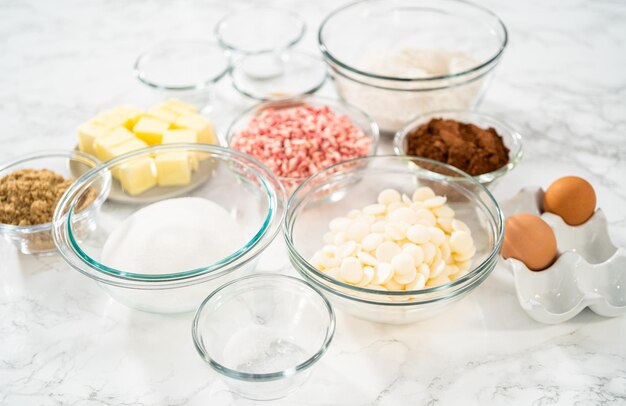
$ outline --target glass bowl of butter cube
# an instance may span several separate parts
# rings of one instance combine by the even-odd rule
[[[121,105],[105,110],[78,127],[78,150],[93,155],[102,162],[106,162],[121,155],[155,145],[181,143],[217,144],[217,138],[212,122],[207,118],[199,114],[195,106],[177,99],[169,99],[146,110],[130,105]],[[110,199],[123,202],[148,202],[185,193],[188,190],[198,186],[204,177],[209,176],[210,165],[201,165],[193,157],[189,163],[191,169],[189,173],[167,170],[168,161],[161,157],[155,160],[156,166],[162,168],[157,173],[158,188],[148,188],[149,182],[144,185],[138,184],[138,177],[128,175],[123,171],[113,179]]]
[[[144,311],[160,313],[181,313],[195,310],[205,297],[222,284],[252,272],[258,256],[274,238],[281,227],[286,205],[285,193],[277,177],[267,168],[253,158],[233,150],[206,144],[177,144],[153,146],[115,157],[81,176],[60,200],[53,221],[54,243],[65,261],[73,268],[93,279],[115,299],[124,304]],[[131,203],[107,200],[93,219],[95,227],[79,235],[73,225],[77,204],[93,185],[108,179],[117,179],[129,195],[137,199]],[[184,191],[173,196],[163,194],[148,201],[141,200],[141,196],[163,189],[176,191],[177,187]],[[200,171],[204,173],[193,188],[188,188]]]

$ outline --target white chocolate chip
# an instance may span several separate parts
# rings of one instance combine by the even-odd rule
[[[398,202],[402,199],[399,192],[393,189],[386,189],[381,192],[378,196],[378,202],[379,204],[388,205],[394,202]]]
[[[333,278],[333,279],[340,280],[341,280],[340,269],[336,267],[332,268],[330,268],[323,271],[324,274]]]
[[[374,278],[375,276],[375,270],[373,267],[369,266],[365,266],[363,269],[363,276],[361,280],[360,282],[359,280],[358,286],[364,287],[365,286],[370,284]]]
[[[451,223],[451,226],[454,231],[465,231],[469,233],[470,233],[470,229],[469,228],[463,221],[455,219],[453,219]]]
[[[394,273],[397,275],[402,275],[410,273],[415,273],[415,263],[412,256],[408,254],[404,253],[399,253],[392,258],[391,263],[394,269]]]
[[[346,240],[347,239],[347,235],[345,231],[338,231],[340,232],[336,232],[334,236],[333,242],[335,245],[339,245],[343,244]]]
[[[428,264],[432,263],[433,259],[435,256],[436,252],[436,248],[434,244],[430,243],[426,243],[422,245],[421,244],[422,251],[423,249],[424,257],[423,262],[427,264]]]
[[[444,263],[443,260],[437,260],[430,268],[430,278],[436,278],[440,275],[442,274],[446,267],[445,261]]]
[[[472,248],[469,252],[463,254],[459,253],[454,253],[453,257],[456,262],[465,262],[471,260],[476,253],[476,249],[477,248],[473,247]]]
[[[410,284],[411,283],[415,280],[417,273],[413,271],[405,274],[400,274],[396,273],[395,272],[393,280],[398,283],[402,285]]]
[[[412,242],[416,244],[422,244],[428,242],[430,239],[430,234],[425,226],[418,224],[412,226],[408,229],[406,234],[408,239]]]
[[[349,225],[346,234],[348,238],[357,242],[361,242],[361,241],[369,232],[369,226],[366,222],[356,221]]]
[[[452,218],[456,215],[453,209],[446,205],[439,207],[433,209],[433,213],[438,217]]]
[[[417,189],[414,191],[412,198],[414,202],[425,201],[429,199],[434,198],[436,195],[432,189],[428,187],[421,187]]]
[[[357,254],[357,258],[365,265],[375,266],[378,262],[376,258],[366,252],[361,251]]]
[[[424,206],[431,209],[437,208],[443,206],[446,202],[447,199],[443,196],[436,196],[432,198],[424,201]]]
[[[399,254],[401,251],[400,247],[394,242],[387,241],[382,243],[376,248],[375,255],[378,260],[384,262],[390,263],[393,257]]]
[[[387,208],[384,204],[371,204],[373,205],[366,206],[363,210],[363,212],[369,215],[378,215],[383,214],[385,213]]]
[[[379,262],[376,267],[376,271],[375,284],[379,285],[383,285],[392,279],[394,275],[394,271],[392,265],[389,263],[383,262]]]
[[[320,260],[320,262],[324,268],[328,269],[332,268],[339,267],[341,263],[340,259],[336,258],[328,258],[328,257]]]
[[[451,250],[449,244],[445,243],[438,247],[441,253],[442,260],[446,263],[450,262],[451,258]]]
[[[385,228],[386,222],[384,221],[378,221],[371,225],[371,231],[377,233],[383,233]]]
[[[405,288],[408,291],[419,290],[424,288],[426,283],[426,278],[423,274],[419,273],[415,277],[414,281],[406,285]]]
[[[413,259],[415,265],[418,266],[424,261],[424,253],[423,248],[413,243],[405,243],[402,247],[402,252],[410,255]],[[433,250],[433,256],[434,254],[434,248]]]
[[[420,209],[416,211],[417,221],[416,219],[416,224],[420,224],[426,226],[434,226],[437,224],[437,220],[435,216],[430,210],[426,209]]]
[[[385,226],[385,233],[394,240],[401,240],[405,238],[406,236],[402,226],[398,223],[387,223]]]
[[[430,272],[431,274],[430,268],[427,264],[423,263],[418,267],[418,273],[424,276],[425,280],[428,280],[430,277]]]
[[[433,287],[440,286],[446,284],[450,282],[449,278],[445,275],[441,275],[438,277],[429,279],[426,285],[428,287]]]
[[[378,246],[384,242],[384,235],[379,233],[370,233],[362,239],[361,243],[364,250],[369,251],[374,251]]]
[[[383,285],[390,291],[399,291],[403,290],[404,286],[393,279],[392,279]]]
[[[430,227],[429,226],[428,231],[430,235],[430,240],[434,245],[438,246],[442,244],[446,241],[446,236],[444,232],[439,228],[435,227]]]
[[[353,220],[357,218],[361,215],[361,211],[356,209],[354,209],[350,211],[347,216],[348,218]]]
[[[345,258],[341,261],[340,272],[342,279],[347,282],[352,284],[356,284],[362,279],[363,275],[363,269],[361,264],[356,258],[350,257],[349,258]]]
[[[387,207],[387,213],[389,214],[400,208],[404,207],[404,205],[403,203],[398,201],[399,202],[394,202],[390,203]]]
[[[454,231],[450,238],[450,246],[453,252],[461,254],[468,254],[472,251],[473,247],[473,240],[469,232],[462,231]]]
[[[437,219],[437,225],[447,233],[449,234],[453,232],[452,225],[451,227],[452,220],[453,219],[449,218],[442,217]]]
[[[404,204],[407,205],[407,206],[412,204],[413,203],[411,199],[408,195],[404,194],[402,194],[402,198],[401,199]]]
[[[407,207],[400,207],[391,213],[389,217],[392,221],[402,223],[414,224],[417,220],[417,216],[415,212],[411,209]]]
[[[356,252],[358,247],[356,242],[355,242],[351,240],[347,241],[337,248],[336,255],[339,258],[343,258],[347,257],[352,256],[357,253]]]
[[[460,270],[457,266],[453,265],[446,265],[444,272],[447,276],[453,275],[459,272]]]

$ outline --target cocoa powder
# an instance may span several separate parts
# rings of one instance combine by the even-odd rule
[[[506,165],[509,161],[509,149],[505,146],[501,137],[494,128],[483,129],[473,124],[468,124],[449,119],[434,118],[406,135],[406,147],[405,154],[423,157],[446,163],[462,170],[472,176],[476,176],[494,171]]]

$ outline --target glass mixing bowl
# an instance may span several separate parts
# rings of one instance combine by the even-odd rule
[[[494,128],[498,134],[502,137],[504,144],[509,150],[509,162],[504,166],[494,171],[473,177],[473,179],[486,186],[491,186],[495,181],[515,168],[521,160],[523,155],[522,142],[522,137],[514,128],[498,119],[481,113],[463,110],[442,110],[418,116],[396,134],[393,141],[394,153],[397,155],[406,155],[406,139],[407,135],[422,125],[435,118],[451,119],[461,122],[474,124],[482,128]],[[460,182],[464,182],[466,178],[462,177],[455,180]],[[455,181],[452,177],[449,181]]]
[[[472,109],[478,104],[485,91],[493,70],[500,61],[508,40],[506,28],[497,16],[485,8],[465,1],[455,0],[363,0],[342,7],[331,13],[321,24],[318,34],[318,42],[338,92],[345,100],[366,112],[377,122],[383,132],[395,133],[417,114],[449,108]],[[408,67],[400,69],[401,64]]]
[[[202,113],[209,113],[212,108],[212,93],[215,84],[226,75],[230,67],[229,57],[220,46],[209,41],[197,40],[170,40],[158,44],[152,48],[142,53],[137,59],[134,66],[134,73],[139,82],[155,92],[159,99],[168,98],[177,98],[198,106]]]
[[[266,109],[284,109],[309,105],[317,108],[327,106],[336,114],[345,116],[370,139],[370,148],[367,155],[375,155],[378,147],[379,137],[379,133],[377,125],[368,116],[358,109],[339,100],[316,96],[304,96],[288,100],[264,102],[256,105],[246,111],[233,121],[227,130],[226,139],[227,146],[232,146],[234,140],[240,132],[248,126],[252,118],[258,115]],[[286,190],[288,195],[300,184],[307,178],[305,177],[279,177]]]
[[[55,242],[64,259],[70,266],[96,281],[115,299],[129,306],[146,311],[162,313],[176,313],[195,310],[202,300],[217,287],[225,282],[238,278],[252,271],[258,256],[273,239],[280,228],[285,210],[285,195],[278,179],[258,161],[238,152],[206,144],[172,144],[148,148],[115,158],[85,174],[74,183],[60,202],[55,214],[53,234]],[[167,229],[159,228],[164,234],[144,237],[150,242],[141,247],[144,256],[154,256],[169,262],[169,268],[157,272],[145,267],[145,259],[137,259],[130,266],[127,260],[115,262],[133,270],[112,267],[110,258],[116,253],[111,247],[123,249],[124,245],[108,245],[110,236],[114,242],[138,229],[125,220],[134,213],[154,203],[160,203],[169,199],[191,197],[208,199],[222,207],[227,213],[230,224],[239,230],[227,248],[238,247],[230,253],[212,262],[186,269],[188,261],[204,255],[221,244],[220,238],[230,238],[225,230],[212,230],[219,238],[202,236],[207,242],[189,240],[187,245],[193,248],[176,248],[172,241],[185,240],[190,234],[173,235],[181,230],[177,225],[185,215],[170,208],[163,220],[155,219],[156,224],[166,224]],[[156,186],[146,192],[149,198],[138,195],[122,200],[107,200],[94,218],[96,227],[87,234],[77,235],[74,225],[76,203],[89,188],[111,181],[112,174],[118,176],[126,166],[149,162],[156,154],[181,153],[193,155],[198,162],[198,168],[193,174],[190,184],[182,186]],[[225,222],[215,218],[198,218],[198,225],[185,223],[189,227],[217,227]],[[118,179],[113,179],[114,188],[119,186]],[[165,246],[156,251],[151,245]],[[220,251],[215,251],[214,257],[224,254]],[[157,240],[170,241],[165,245]]]
[[[282,275],[260,274],[246,277],[230,283],[218,289],[204,301],[197,312],[191,329],[194,343],[200,355],[222,378],[235,392],[247,398],[258,400],[271,400],[283,397],[302,385],[310,375],[313,367],[325,353],[334,335],[335,325],[334,313],[328,301],[317,291],[299,279]]]
[[[484,281],[495,267],[503,238],[503,215],[495,199],[485,187],[458,169],[435,161],[419,158],[400,156],[377,156],[356,159],[335,165],[311,177],[296,190],[289,200],[284,229],[284,234],[291,262],[304,279],[320,290],[336,307],[357,317],[373,321],[394,324],[409,323],[431,317],[467,295]],[[360,209],[377,201],[378,194],[385,189],[392,188],[411,196],[415,189],[422,186],[429,186],[436,194],[447,196],[447,204],[470,229],[477,250],[468,273],[453,281],[443,285],[411,291],[384,291],[347,284],[319,271],[309,262],[315,252],[324,246],[323,235],[328,231],[329,223],[334,218],[345,216],[351,209]],[[448,177],[453,173],[466,178],[466,182],[448,182]]]
[[[23,156],[5,165],[0,166],[0,178],[20,169],[48,169],[53,171],[67,179],[75,179],[100,164],[98,160],[92,156],[79,151],[63,150],[49,150]],[[0,234],[13,244],[22,254],[55,254],[56,250],[52,236],[52,221],[47,223],[27,226],[20,226],[0,223]],[[110,182],[101,182],[92,189],[92,194],[89,198],[90,203],[73,218],[73,226],[79,234],[87,233],[94,225],[94,219],[108,195],[110,190]]]

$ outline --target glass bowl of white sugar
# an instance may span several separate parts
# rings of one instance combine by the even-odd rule
[[[365,0],[349,4],[334,11],[322,22],[318,34],[319,45],[337,90],[341,97],[370,115],[385,133],[393,133],[399,130],[416,115],[443,109],[473,109],[480,101],[507,45],[508,37],[504,24],[494,13],[478,5],[458,0]]]
[[[181,313],[195,310],[205,297],[223,283],[242,277],[253,270],[258,256],[274,238],[280,228],[285,210],[285,193],[279,181],[271,171],[254,159],[238,152],[207,144],[173,144],[151,147],[118,157],[84,174],[70,188],[59,203],[53,221],[53,235],[55,244],[66,262],[73,268],[93,279],[115,299],[133,308],[156,313]],[[123,201],[106,201],[94,219],[95,227],[88,233],[77,234],[73,224],[76,205],[92,186],[106,181],[112,177],[116,178],[126,196]]]
[[[362,319],[391,324],[407,324],[435,316],[463,298],[479,286],[495,268],[503,238],[504,218],[497,202],[488,190],[473,178],[452,166],[424,158],[404,156],[377,156],[359,158],[332,166],[309,178],[291,195],[285,221],[284,235],[292,264],[305,280],[317,288],[330,300],[334,307]],[[458,182],[457,177],[465,178],[466,182]]]
[[[269,274],[256,274],[226,284],[207,297],[197,311],[192,328],[192,334],[195,346],[200,355],[221,377],[232,390],[245,398],[257,400],[273,400],[286,396],[305,382],[318,362],[326,352],[333,337],[335,328],[335,317],[329,302],[316,290],[301,280],[289,276]]]

